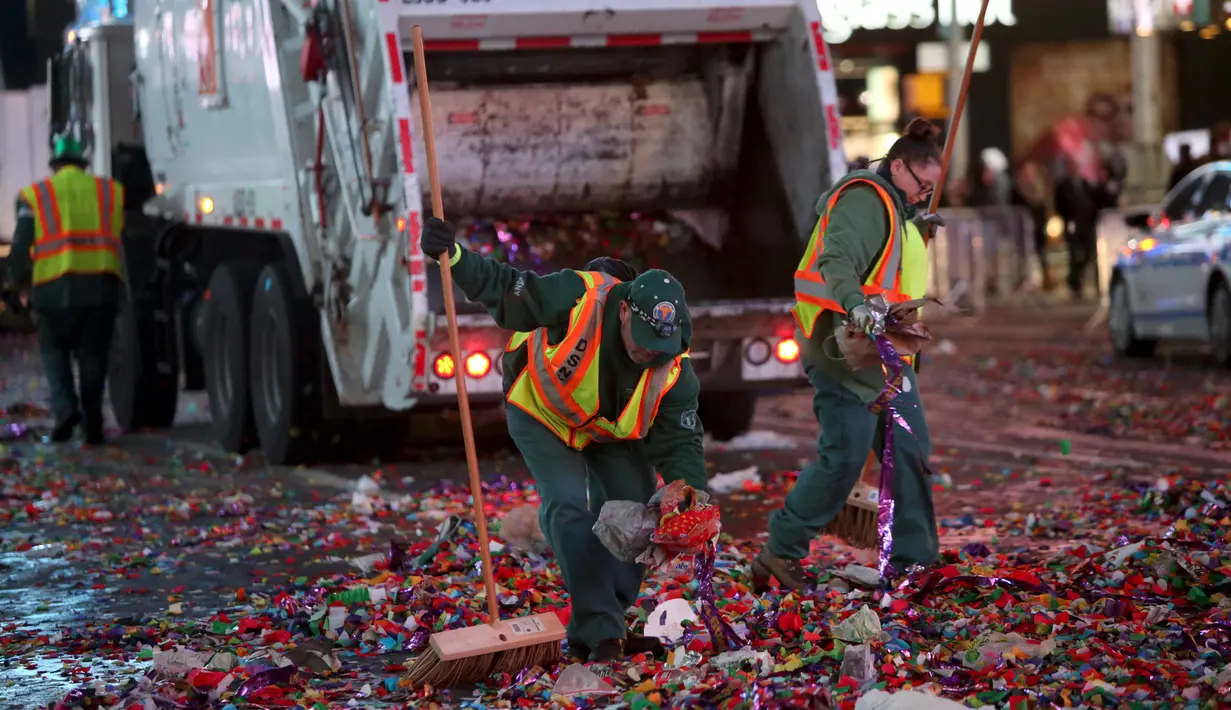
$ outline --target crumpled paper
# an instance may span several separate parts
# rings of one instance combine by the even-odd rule
[[[653,567],[659,567],[680,555],[696,553],[717,537],[721,529],[718,507],[711,504],[708,493],[695,490],[679,480],[661,489],[644,505],[629,501],[606,501],[592,530],[616,558],[626,562],[633,561]]]
[[[851,643],[862,644],[881,637],[883,632],[879,615],[869,606],[865,604],[854,614],[844,620],[834,627],[833,635],[844,641]]]
[[[860,697],[855,706],[855,710],[965,710],[967,706],[934,696],[919,692],[911,691],[901,691],[892,694],[881,690],[872,690]]]
[[[899,354],[904,357],[917,354],[933,339],[930,330],[919,320],[919,310],[928,303],[934,303],[945,309],[951,309],[937,299],[929,297],[890,305],[880,295],[867,299],[866,303],[877,317],[876,335],[884,334]],[[836,330],[835,335],[840,352],[847,365],[853,370],[882,365],[882,359],[873,339],[849,324]]]

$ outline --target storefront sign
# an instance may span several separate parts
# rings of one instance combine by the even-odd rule
[[[942,26],[952,24],[952,0],[816,0],[824,27],[824,37],[831,44],[839,44],[848,40],[855,30],[913,29],[926,29],[938,23]],[[1018,22],[1013,10],[1013,0],[990,0],[985,21],[986,25],[1014,25]],[[973,25],[977,19],[983,0],[957,0],[957,19],[960,25]]]

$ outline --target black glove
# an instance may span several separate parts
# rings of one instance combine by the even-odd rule
[[[930,228],[935,228],[944,227],[946,224],[942,216],[936,213],[931,213],[919,212],[914,219],[914,223],[919,230],[923,232]]]
[[[423,253],[438,261],[443,253],[452,258],[455,247],[455,229],[453,225],[436,217],[429,217],[421,233],[420,245]]]

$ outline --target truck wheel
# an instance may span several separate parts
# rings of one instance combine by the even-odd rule
[[[1222,281],[1215,288],[1210,301],[1209,316],[1209,336],[1213,357],[1216,363],[1224,367],[1231,367],[1231,289],[1226,282]]]
[[[1117,277],[1111,287],[1108,324],[1114,352],[1118,356],[1130,358],[1145,358],[1152,356],[1158,341],[1139,338],[1136,333],[1127,283],[1121,277]]]
[[[214,439],[229,452],[244,453],[256,444],[256,432],[253,422],[249,383],[249,351],[250,317],[254,287],[261,265],[249,262],[230,262],[218,266],[213,272],[206,297],[207,301],[204,323],[203,363],[211,415],[211,429]]]
[[[706,432],[711,434],[714,439],[721,441],[728,441],[748,431],[752,425],[757,397],[755,393],[745,392],[727,392],[702,395],[699,402],[699,417]]]
[[[177,407],[178,389],[177,361],[173,356],[170,372],[159,372],[157,365],[153,308],[147,304],[134,300],[127,290],[119,305],[108,366],[108,395],[113,413],[122,432],[128,433],[147,428],[167,428],[173,424]]]
[[[294,301],[287,274],[282,266],[269,264],[256,277],[252,305],[249,375],[253,416],[262,451],[271,464],[307,464],[320,456],[320,447],[315,436],[320,404],[313,378],[317,359],[306,354],[316,352],[318,344],[312,334],[316,332],[315,310],[305,308]]]

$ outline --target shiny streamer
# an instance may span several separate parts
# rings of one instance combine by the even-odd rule
[[[713,577],[715,564],[715,552],[712,544],[707,544],[704,550],[694,555],[694,575],[697,583],[699,599],[699,617],[709,632],[714,651],[721,652],[740,649],[744,646],[744,642],[722,617],[716,605]]]
[[[888,376],[885,388],[869,407],[870,412],[879,415],[886,412],[885,434],[882,455],[878,505],[878,530],[879,538],[878,571],[882,581],[894,574],[889,561],[892,553],[894,513],[893,484],[895,469],[895,449],[894,445],[895,423],[900,425],[909,433],[910,428],[892,405],[892,400],[901,393],[904,379],[904,361],[885,335],[878,335],[874,340]]]

